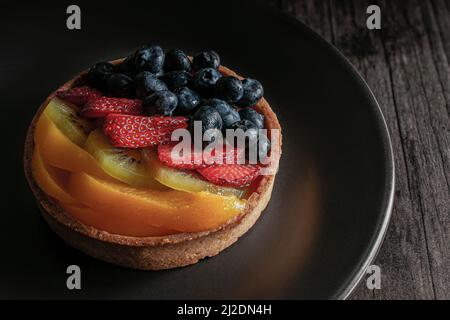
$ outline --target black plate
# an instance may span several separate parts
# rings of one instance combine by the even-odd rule
[[[122,6],[79,1],[82,11],[82,31],[66,30],[66,4],[45,5],[40,1],[23,5],[0,4],[0,71],[3,142],[2,155],[7,162],[3,168],[5,207],[2,214],[0,281],[0,297],[50,298],[342,298],[348,295],[377,251],[387,227],[392,203],[393,179],[393,164],[388,132],[378,105],[366,84],[338,51],[300,23],[273,10],[243,2],[197,1],[194,8],[189,0],[170,3],[166,1],[130,2]],[[160,44],[166,48],[177,47],[193,53],[205,48],[213,48],[221,54],[224,64],[243,74],[259,79],[265,86],[267,98],[278,115],[284,131],[283,155],[271,202],[256,225],[234,245],[218,256],[186,268],[156,272],[135,271],[100,262],[84,255],[64,244],[43,222],[24,178],[21,158],[25,132],[35,110],[50,92],[78,72],[94,62],[123,56],[140,44],[151,42]],[[76,264],[82,268],[82,290],[75,292],[66,289],[66,266]]]

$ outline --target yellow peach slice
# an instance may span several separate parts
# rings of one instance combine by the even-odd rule
[[[84,224],[91,226],[97,229],[106,231],[113,234],[138,237],[155,236],[160,236],[178,233],[175,231],[159,227],[155,227],[149,224],[134,220],[128,221],[127,219],[125,222],[122,214],[117,217],[117,212],[110,212],[94,210],[86,206],[77,206],[65,204],[61,204],[62,208],[76,219]]]
[[[46,164],[43,160],[38,150],[35,148],[33,153],[32,162],[32,169],[33,175],[39,186],[45,193],[63,203],[73,204],[78,202],[65,190],[70,173],[56,168]]]
[[[240,213],[246,202],[233,196],[221,196],[206,192],[190,193],[172,190],[166,191],[133,188],[118,182],[102,180],[82,172],[74,172],[69,180],[68,189],[70,194],[80,202],[96,211],[101,211],[111,213],[111,219],[118,219],[116,223],[129,224],[140,224],[166,228],[184,232],[194,232],[215,229]]]
[[[66,137],[47,116],[47,115],[43,113],[37,123],[35,131],[35,142],[44,160],[49,164],[55,167],[73,172],[84,171],[92,175],[101,177],[105,179],[109,177],[103,170],[98,163],[89,153]]]

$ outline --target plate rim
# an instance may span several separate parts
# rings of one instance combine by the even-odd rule
[[[372,239],[359,262],[359,269],[348,276],[349,278],[332,297],[333,299],[344,300],[348,299],[351,294],[361,281],[368,267],[372,264],[380,250],[386,236],[392,215],[395,195],[395,159],[390,132],[384,115],[373,91],[357,69],[342,52],[342,51],[333,44],[329,42],[316,32],[297,18],[282,11],[281,9],[271,6],[270,9],[277,15],[309,36],[314,41],[326,49],[349,70],[348,71],[366,92],[369,99],[371,99],[375,107],[373,111],[375,112],[376,127],[379,128],[381,136],[381,142],[384,152],[384,163],[386,167],[385,175],[387,188],[383,192],[383,208],[380,212],[378,225]]]

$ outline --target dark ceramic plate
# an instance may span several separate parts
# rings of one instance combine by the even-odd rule
[[[3,194],[6,198],[2,216],[0,280],[0,297],[7,298],[190,298],[345,298],[362,276],[365,268],[374,258],[387,227],[392,203],[393,175],[392,151],[386,126],[376,101],[366,84],[338,51],[300,23],[275,11],[240,1],[197,1],[193,7],[190,1],[147,1],[123,6],[79,2],[82,12],[82,31],[66,30],[66,4],[48,5],[36,2],[26,5],[0,4],[0,37],[2,44],[0,55],[0,100],[8,145],[3,145]],[[204,48],[214,48],[222,55],[223,63],[242,74],[259,79],[265,86],[267,98],[278,115],[284,131],[283,157],[270,204],[254,227],[234,245],[219,255],[192,266],[169,271],[151,272],[129,270],[92,259],[64,244],[44,223],[24,178],[21,157],[26,129],[36,109],[51,91],[93,62],[121,57],[142,43],[158,43],[166,48],[179,47],[192,54]],[[71,264],[80,265],[82,272],[82,290],[75,292],[66,289],[66,267]]]

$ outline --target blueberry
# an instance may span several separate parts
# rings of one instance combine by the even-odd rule
[[[204,134],[207,130],[212,129],[216,129],[221,130],[222,128],[222,120],[220,115],[216,109],[210,106],[201,106],[195,113],[193,117],[194,122],[195,121],[201,121],[202,123],[202,133]]]
[[[214,107],[219,113],[221,116],[224,128],[228,128],[229,127],[234,123],[240,120],[240,116],[237,110],[225,101],[219,99],[213,98],[211,99],[207,99],[202,102],[203,105],[206,105]]]
[[[164,63],[164,53],[160,46],[145,46],[136,50],[134,57],[134,62],[137,69],[141,71],[149,71],[156,74],[162,70]]]
[[[240,129],[244,131],[245,136],[246,146],[247,148],[249,144],[253,144],[257,142],[258,136],[258,128],[253,122],[243,119],[241,120],[236,122],[231,125],[228,129],[236,130]],[[227,136],[227,140],[231,143],[233,142],[230,138],[230,137]],[[235,145],[237,141],[234,141]]]
[[[241,107],[246,107],[254,105],[262,98],[264,94],[264,90],[263,87],[259,81],[252,79],[248,78],[242,81],[244,91],[242,98],[236,104]]]
[[[218,97],[226,101],[235,102],[242,98],[244,91],[242,82],[238,78],[231,76],[221,77],[217,82],[215,92]]]
[[[265,134],[264,134],[260,132],[258,136],[257,135],[257,139],[251,140],[249,142],[246,146],[246,158],[250,160],[255,161],[263,162],[268,156],[269,151],[271,146],[270,141]]]
[[[241,120],[236,122],[231,125],[230,126],[229,128],[234,130],[241,129],[244,131],[256,129],[257,130],[258,128],[254,123],[245,119],[241,119]]]
[[[163,77],[165,73],[163,69],[160,70],[160,71],[155,74],[154,75],[158,78],[159,78]]]
[[[125,74],[132,78],[135,77],[138,72],[138,71],[135,66],[134,61],[134,57],[135,56],[131,55],[125,58],[122,63],[118,64],[116,70],[117,72]]]
[[[245,145],[246,149],[246,158],[252,160],[259,160],[260,162],[266,159],[268,155],[271,145],[270,141],[266,135],[259,131],[259,129],[254,122],[246,119],[242,119],[241,121],[237,122],[230,126],[230,128],[235,130],[242,129],[246,135]],[[231,144],[231,140],[227,137],[228,140]],[[253,152],[252,156],[249,155]]]
[[[264,116],[255,110],[251,108],[245,108],[239,111],[239,113],[241,118],[252,122],[260,129],[264,128]]]
[[[176,95],[168,90],[163,90],[165,91],[160,91],[156,92],[149,96],[145,98],[143,102],[143,106],[144,110],[147,115],[156,115],[171,116],[176,108],[178,103],[178,99]]]
[[[168,71],[190,71],[191,69],[191,62],[186,54],[181,50],[172,50],[168,52],[167,52],[165,56],[164,70]]]
[[[205,68],[212,68],[217,69],[220,65],[220,58],[218,54],[215,51],[211,50],[206,50],[208,51],[203,51],[193,57],[193,65],[196,70],[204,69]]]
[[[113,66],[111,63],[107,62],[99,62],[91,67],[88,73],[88,78],[91,85],[101,90],[103,90],[107,89],[107,81],[112,73],[113,73]]]
[[[115,97],[131,97],[133,93],[133,83],[132,79],[128,76],[124,74],[120,73],[111,74],[107,82],[108,88],[108,92]]]
[[[212,68],[206,68],[198,71],[194,76],[193,85],[196,90],[202,94],[209,95],[213,93],[215,86],[217,82],[222,76],[216,69]]]
[[[271,147],[270,139],[269,141],[268,137],[264,134],[260,133],[260,134],[258,138],[258,160],[261,162],[265,160],[268,156],[269,151]]]
[[[189,86],[191,84],[192,80],[192,75],[189,73],[185,71],[173,71],[171,72],[165,73],[161,78],[171,90],[181,87]]]
[[[166,84],[155,76],[155,75],[148,71],[142,71],[135,77],[134,82],[135,92],[137,97],[141,99],[158,91],[168,90]]]
[[[183,114],[187,114],[194,110],[199,104],[201,102],[201,98],[199,94],[198,94],[194,91],[186,87],[180,87],[182,88],[178,88],[173,92],[177,95],[178,101],[177,111],[179,111]]]

